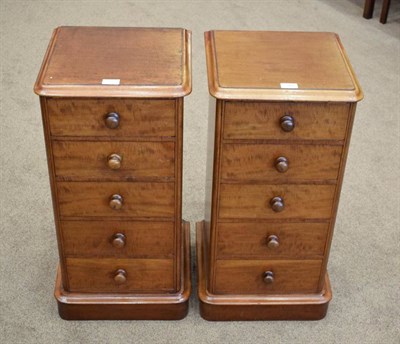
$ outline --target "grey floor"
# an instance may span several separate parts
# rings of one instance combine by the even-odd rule
[[[394,0],[387,25],[378,23],[381,2],[377,1],[374,19],[368,21],[362,18],[363,0],[212,1],[207,2],[195,1],[43,1],[1,0],[1,7],[1,165],[0,322],[1,326],[0,339],[1,343],[383,343],[400,343],[399,320],[399,178],[400,4]],[[165,322],[156,321],[68,322],[58,318],[53,292],[57,252],[42,127],[38,99],[31,91],[53,28],[60,25],[135,26],[182,27],[193,30],[193,93],[186,99],[185,110],[184,173],[183,214],[193,224],[203,218],[208,99],[203,38],[203,32],[210,29],[246,29],[269,30],[332,31],[339,33],[364,91],[365,98],[359,105],[355,122],[329,267],[334,294],[327,317],[319,322],[207,322],[200,317],[196,297],[192,297],[188,317],[181,321]]]

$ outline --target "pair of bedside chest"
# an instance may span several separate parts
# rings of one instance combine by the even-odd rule
[[[160,29],[64,27],[55,30],[34,90],[40,95],[60,256],[60,265],[55,292],[61,316],[66,319],[179,319],[186,315],[191,287],[189,224],[182,220],[182,169],[183,97],[191,92],[190,32],[180,29]],[[205,221],[197,223],[197,255],[198,287],[201,314],[207,320],[319,319],[325,316],[331,293],[326,268],[356,103],[362,98],[362,94],[337,35],[325,33],[211,31],[205,35],[209,86],[211,97],[210,106]]]

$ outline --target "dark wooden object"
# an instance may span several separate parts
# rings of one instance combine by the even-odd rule
[[[68,319],[179,319],[186,316],[190,292],[189,224],[182,221],[182,167],[183,97],[191,92],[190,32],[182,29],[117,28],[91,27],[59,27],[54,32],[35,86],[35,91],[40,97],[60,258],[60,264],[55,293],[61,317]]]
[[[371,19],[372,18],[375,4],[375,0],[365,0],[364,6],[363,17],[367,19]],[[383,0],[382,7],[382,9],[380,17],[380,22],[384,25],[387,21],[387,19],[391,2],[391,0]]]
[[[381,10],[380,21],[383,25],[384,24],[387,22],[387,19],[391,2],[391,0],[383,0],[382,11]]]
[[[364,6],[363,17],[367,19],[368,19],[372,18],[374,9],[375,1],[376,0],[365,0]]]
[[[209,320],[319,319],[325,316],[332,295],[326,270],[356,104],[363,96],[338,36],[330,33],[212,31],[205,34],[209,88],[211,95],[210,108],[205,221],[197,224],[197,254],[200,307],[202,316]]]

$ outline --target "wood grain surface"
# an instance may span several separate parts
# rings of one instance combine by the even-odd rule
[[[68,257],[94,257],[98,258],[105,257],[132,258],[174,258],[174,239],[175,235],[173,222],[127,221],[62,221],[60,225],[62,231],[64,254]],[[112,241],[116,233],[121,233],[126,237],[125,246],[116,248],[112,245]]]
[[[223,31],[219,30],[206,32],[205,36],[209,92],[215,97],[219,99],[283,100],[290,101],[357,101],[362,99],[363,95],[355,75],[338,36],[334,33],[322,32],[235,31]],[[284,83],[294,83],[298,87],[286,87]]]
[[[296,261],[292,260],[288,261],[282,260],[261,261],[245,260],[218,260],[216,263],[216,272],[214,293],[219,294],[285,294],[308,293],[313,293],[317,292],[321,264],[321,260],[304,260]],[[274,275],[274,282],[270,284],[266,284],[263,280],[263,275],[265,271],[272,271]]]
[[[107,259],[87,258],[67,258],[66,261],[71,292],[86,292],[90,293],[97,292],[104,293],[111,292],[126,293],[130,292],[147,293],[169,292],[174,291],[173,266],[173,260],[157,259],[131,259],[111,258]],[[125,269],[127,281],[119,285],[115,283],[114,278],[115,272],[119,269]]]
[[[181,260],[182,264],[178,269],[181,274],[176,291],[161,293],[131,293],[118,291],[107,293],[98,292],[94,293],[86,292],[72,292],[65,290],[61,276],[61,272],[59,268],[58,270],[54,294],[58,304],[59,314],[63,319],[74,320],[175,320],[184,318],[188,312],[189,300],[191,289],[190,237],[190,226],[188,222],[183,221],[182,226],[178,229],[183,231],[182,235],[183,248],[180,252],[183,256]]]
[[[146,180],[156,180],[173,181],[174,177],[174,142],[116,142],[110,141],[106,142],[74,141],[53,141],[53,151],[55,167],[57,179],[61,181],[80,180],[90,181],[91,180],[125,181]],[[118,154],[122,159],[120,169],[112,169],[107,165],[108,157],[112,154]]]
[[[56,295],[61,317],[68,319],[179,319],[186,316],[190,291],[190,268],[187,239],[181,233],[182,201],[183,97],[191,92],[191,32],[183,29],[96,27],[59,27],[54,32],[43,62],[34,90],[40,95],[48,156],[60,257],[60,275],[57,280]],[[182,225],[186,233],[189,229],[187,223]],[[112,78],[115,84],[107,84]],[[116,275],[118,269],[125,270]]]
[[[331,214],[335,189],[335,185],[295,185],[237,184],[221,184],[220,188],[219,219],[329,219]],[[280,212],[275,212],[271,209],[270,200],[278,195],[284,199],[285,209]]]
[[[115,138],[120,137],[171,137],[175,136],[175,111],[176,101],[169,99],[123,99],[110,99],[90,98],[86,99],[78,98],[48,98],[47,103],[49,116],[51,136],[86,136],[111,137]],[[118,128],[110,129],[105,125],[105,118],[107,114],[113,112],[119,113],[120,121]]]
[[[216,98],[209,115],[209,143],[213,145],[213,153],[209,145],[207,171],[207,198],[205,221],[197,224],[198,258],[200,311],[204,318],[210,320],[259,320],[320,319],[325,316],[331,293],[326,268],[336,214],[356,102],[363,98],[363,94],[338,36],[333,33],[250,31],[211,31],[205,33],[206,53],[209,93]]]
[[[95,217],[99,216],[116,217],[148,217],[155,218],[164,217],[172,219],[174,215],[174,183],[139,183],[109,182],[105,183],[95,182],[60,182],[56,184],[60,209],[60,215],[63,217]],[[111,209],[109,205],[109,199],[114,194],[120,194],[123,198],[123,205],[121,209],[117,210]]]
[[[349,104],[341,103],[293,103],[271,102],[249,102],[229,101],[225,103],[224,119],[224,139],[257,139],[290,140],[336,140],[340,141],[344,140],[349,109]],[[280,118],[288,114],[294,118],[295,128],[290,132],[285,132],[280,126]]]
[[[271,294],[267,293],[259,294],[215,294],[210,291],[209,276],[210,271],[207,262],[209,249],[206,242],[205,221],[196,222],[196,247],[198,292],[200,313],[204,319],[216,321],[249,320],[313,320],[322,319],[325,315],[332,296],[328,274],[325,275],[325,282],[321,292],[315,293],[293,294]]]
[[[63,27],[55,28],[34,88],[37,94],[42,96],[119,97],[148,97],[152,98],[163,97],[183,97],[191,92],[191,32],[187,30],[178,28],[93,27]],[[103,79],[119,80],[116,84],[104,84]]]
[[[322,259],[324,252],[328,228],[328,223],[258,223],[219,223],[217,227],[217,259]],[[273,248],[267,246],[269,236],[276,236],[280,246]]]
[[[269,144],[236,144],[224,144],[222,150],[221,176],[222,180],[245,181],[264,181],[280,183],[317,181],[329,180],[334,181],[337,179],[342,149],[342,146],[312,145],[297,145],[293,144],[289,145]],[[286,172],[281,173],[276,169],[275,165],[277,157],[285,157],[288,161],[289,168]]]

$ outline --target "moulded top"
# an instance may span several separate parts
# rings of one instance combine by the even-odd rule
[[[211,95],[219,99],[236,99],[302,101],[338,101],[353,102],[361,100],[364,96],[337,34],[321,32],[285,32],[263,31],[210,31],[205,33],[206,50],[209,90]]]
[[[80,97],[141,97],[172,98],[185,96],[191,92],[191,62],[190,58],[191,42],[191,32],[185,29],[165,28],[81,27],[59,27],[54,31],[34,88],[35,93],[41,96]]]

